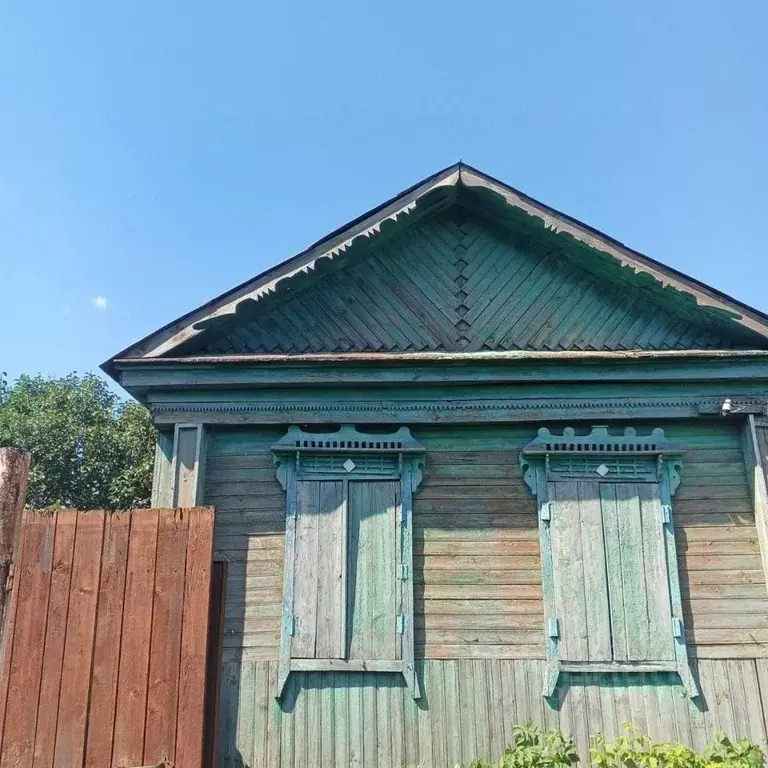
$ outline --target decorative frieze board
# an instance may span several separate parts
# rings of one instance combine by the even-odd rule
[[[235,424],[353,422],[443,422],[504,421],[535,422],[571,419],[595,419],[608,420],[635,418],[688,418],[721,414],[723,401],[730,397],[733,416],[722,418],[738,418],[745,413],[765,413],[768,394],[764,397],[732,397],[727,394],[712,397],[628,398],[576,398],[459,400],[401,401],[303,401],[241,402],[173,402],[149,403],[155,424],[167,424],[188,421],[216,424]]]

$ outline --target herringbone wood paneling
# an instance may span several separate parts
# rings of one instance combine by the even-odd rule
[[[405,228],[396,238],[315,277],[297,290],[285,290],[291,279],[254,305],[246,318],[239,314],[199,335],[187,352],[220,353],[279,353],[513,350],[587,350],[725,348],[748,346],[735,329],[732,333],[704,311],[693,307],[684,313],[674,301],[664,302],[629,280],[624,285],[590,271],[561,252],[551,252],[457,206]]]

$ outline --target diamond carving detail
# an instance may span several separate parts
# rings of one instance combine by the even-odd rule
[[[602,477],[604,477],[608,474],[610,470],[609,469],[605,464],[601,464],[601,465],[597,467],[595,471]]]
[[[356,465],[351,459],[347,459],[342,465],[345,470],[349,473],[353,471],[356,467]]]

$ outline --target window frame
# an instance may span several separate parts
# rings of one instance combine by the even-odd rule
[[[577,435],[574,428],[567,426],[559,436],[542,427],[537,436],[521,450],[519,460],[525,482],[537,500],[543,590],[546,646],[546,664],[542,694],[548,698],[555,694],[560,672],[577,673],[615,672],[624,673],[653,672],[677,673],[688,695],[695,699],[699,692],[690,668],[685,636],[671,500],[680,482],[682,459],[680,450],[667,440],[662,429],[656,427],[649,435],[638,436],[633,427],[626,427],[621,435],[610,434],[607,426],[594,426],[588,435]],[[672,621],[670,631],[674,637],[675,661],[569,662],[560,659],[558,619],[555,607],[555,590],[551,528],[552,510],[548,493],[548,482],[588,480],[599,483],[645,482],[658,484]],[[604,473],[596,471],[595,459],[602,470],[602,463],[612,468]]]
[[[402,672],[414,699],[421,697],[414,664],[413,513],[412,497],[420,485],[425,461],[425,449],[412,436],[406,426],[386,434],[361,433],[352,425],[343,425],[338,431],[319,433],[305,431],[293,424],[281,439],[272,446],[277,478],[286,493],[285,551],[281,631],[276,696],[280,700],[290,673],[296,671]],[[294,613],[297,503],[297,484],[301,481],[342,481],[342,514],[345,542],[343,549],[345,583],[348,577],[349,555],[347,543],[349,536],[348,519],[349,481],[395,481],[400,483],[400,515],[396,522],[397,536],[401,614],[393,618],[398,622],[397,633],[401,639],[400,660],[361,660],[306,658],[292,658],[291,646],[295,628]],[[345,634],[347,617],[343,615],[342,622]],[[349,458],[354,465],[343,466]],[[346,596],[346,583],[342,590]]]

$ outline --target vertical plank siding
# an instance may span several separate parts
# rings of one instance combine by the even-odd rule
[[[49,515],[25,510],[11,602],[13,617],[0,690],[0,765],[5,766],[92,767],[156,764],[166,760],[181,767],[202,768],[203,706],[212,554],[213,516],[210,509],[165,510],[116,513],[62,511]],[[177,744],[177,729],[185,735]]]
[[[543,728],[560,728],[576,740],[583,764],[587,764],[591,737],[599,731],[614,737],[630,719],[657,740],[684,742],[700,748],[721,729],[733,737],[746,736],[765,747],[766,728],[760,703],[760,683],[768,686],[768,668],[763,660],[699,660],[698,671],[706,702],[703,711],[682,694],[680,686],[662,674],[565,676],[556,701],[549,705],[540,695],[543,660],[466,659],[418,661],[423,700],[413,701],[401,675],[381,673],[295,673],[290,677],[282,704],[274,700],[270,686],[277,673],[277,661],[228,662],[224,665],[222,699],[236,707],[237,717],[220,719],[221,768],[244,765],[253,768],[273,766],[358,765],[368,768],[453,768],[458,761],[469,762],[474,756],[496,761],[511,738],[513,725],[531,718]]]

